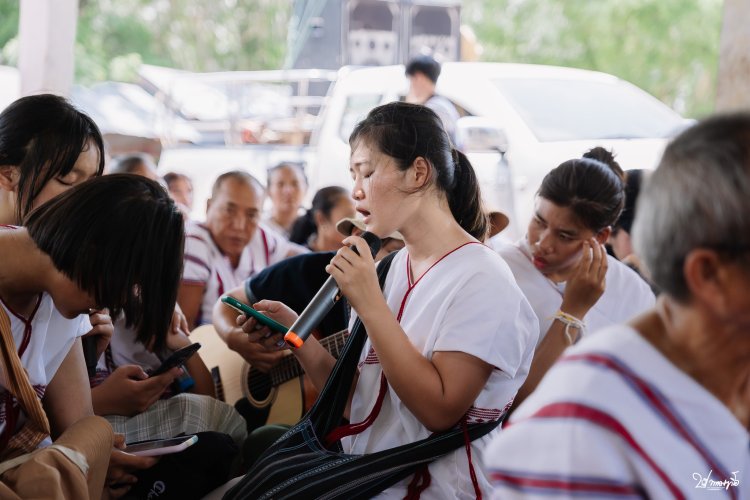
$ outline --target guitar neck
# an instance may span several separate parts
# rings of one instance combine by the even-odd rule
[[[297,360],[296,356],[290,355],[284,357],[268,374],[274,387],[300,376],[304,374],[304,370]],[[338,358],[348,335],[348,331],[342,331],[319,340],[319,343],[330,353],[336,358]]]

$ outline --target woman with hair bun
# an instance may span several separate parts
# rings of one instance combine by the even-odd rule
[[[400,232],[406,246],[394,255],[382,291],[367,242],[359,236],[346,237],[345,246],[340,249],[326,268],[352,307],[351,327],[358,316],[368,332],[359,370],[352,384],[352,396],[345,415],[354,424],[340,441],[346,453],[367,454],[408,444],[462,424],[502,419],[527,373],[538,329],[534,314],[502,259],[482,242],[487,232],[487,219],[481,209],[481,194],[473,168],[465,156],[453,148],[437,114],[424,106],[397,102],[375,108],[351,133],[350,171],[354,180],[353,197],[369,232],[382,236]],[[476,498],[489,491],[489,482],[478,457],[497,430],[446,454],[415,475],[384,489],[386,499],[422,495],[426,498]],[[292,350],[318,389],[324,386],[336,360],[313,338],[308,338],[300,348]],[[272,350],[282,337],[263,328],[255,332],[256,320],[239,318],[248,338]],[[298,316],[282,303],[263,300],[254,306],[283,324],[291,325]]]
[[[594,331],[609,325],[624,322],[653,306],[655,298],[649,287],[635,272],[608,255],[604,247],[625,203],[623,172],[611,152],[597,146],[584,154],[582,158],[565,161],[545,176],[536,197],[534,214],[524,238],[514,244],[504,244],[497,250],[510,267],[519,285],[534,309],[540,324],[539,338],[530,373],[515,402],[515,407],[531,393],[549,368],[567,347],[577,341],[585,331]]]

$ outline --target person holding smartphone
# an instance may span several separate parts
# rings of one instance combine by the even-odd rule
[[[473,168],[465,156],[453,148],[438,116],[425,106],[397,102],[374,108],[349,137],[352,149],[350,168],[354,182],[353,195],[368,231],[381,236],[399,231],[406,245],[393,258],[383,290],[379,286],[374,259],[365,240],[355,236],[345,239],[347,245],[338,251],[326,268],[352,307],[352,321],[361,318],[368,336],[345,416],[352,422],[351,435],[341,440],[345,453],[369,453],[408,444],[459,424],[501,419],[527,374],[539,329],[533,311],[514,281],[510,270],[497,254],[481,243],[487,235],[487,220],[481,208],[481,195]],[[478,458],[492,435],[500,429],[438,459],[418,475],[404,479],[383,493],[398,499],[415,492],[451,498],[480,495],[489,491],[489,481]],[[323,387],[336,360],[313,337],[293,351],[318,389]],[[291,325],[298,315],[280,302],[262,300],[254,306],[284,325]],[[241,324],[251,340],[273,350],[283,336],[257,330],[254,318]]]
[[[501,243],[497,250],[510,267],[518,284],[533,307],[540,324],[539,339],[530,373],[514,404],[518,405],[530,394],[550,367],[567,347],[581,338],[585,332],[593,332],[603,327],[628,320],[653,306],[655,298],[649,287],[637,274],[614,258],[607,255],[604,246],[624,206],[625,196],[622,170],[612,154],[602,148],[593,148],[581,158],[566,161],[548,173],[542,182],[535,201],[535,213],[529,224],[526,236],[516,243]]]
[[[30,212],[71,189],[93,178],[101,176],[104,169],[105,153],[102,135],[93,120],[61,97],[49,93],[20,98],[0,113],[0,225],[11,226],[21,224]],[[82,330],[90,329],[85,336],[95,338],[97,354],[102,354],[113,334],[112,321],[107,308],[93,308],[80,316]],[[130,471],[151,466],[153,462],[114,451],[110,465],[109,478],[127,477],[133,480]],[[63,398],[63,407],[74,406],[78,410],[88,411],[90,396],[78,399],[71,393],[71,398]],[[67,373],[69,368],[61,366],[56,373]],[[57,393],[57,388],[47,388],[47,395]],[[109,233],[109,229],[101,233],[100,238]],[[124,442],[116,441],[117,446],[123,446]]]
[[[24,218],[25,227],[4,226],[0,233],[0,246],[4,257],[0,288],[2,306],[9,317],[13,336],[31,383],[40,395],[51,426],[51,438],[55,438],[70,425],[93,412],[80,341],[80,324],[85,321],[90,310],[106,307],[116,315],[123,310],[126,318],[143,337],[149,331],[167,328],[171,317],[162,311],[171,310],[176,299],[184,234],[181,216],[168,196],[157,183],[130,176],[111,176],[92,179],[70,188],[32,211]],[[134,457],[113,451],[107,483],[131,483],[135,478],[130,473],[134,469],[151,467],[155,461],[141,457]],[[10,440],[18,426],[10,424],[11,419],[22,424],[26,417],[13,406],[7,406],[0,427],[3,439]],[[113,225],[119,229],[113,237],[110,230]],[[161,272],[151,273],[152,266],[156,266]]]

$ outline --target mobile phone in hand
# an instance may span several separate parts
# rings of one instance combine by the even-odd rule
[[[200,343],[196,342],[173,353],[166,359],[162,363],[157,369],[150,373],[150,376],[156,376],[164,373],[173,368],[181,365],[197,351],[201,347]]]
[[[174,438],[147,441],[131,444],[121,451],[140,456],[157,456],[175,453],[179,452],[194,444],[198,441],[198,436],[194,435],[182,436]]]
[[[223,303],[248,316],[252,316],[254,318],[261,324],[266,326],[275,331],[283,334],[287,332],[288,328],[256,310],[250,306],[230,296],[225,296],[220,299]]]

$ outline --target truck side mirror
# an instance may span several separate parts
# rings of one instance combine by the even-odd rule
[[[491,151],[503,154],[507,152],[508,148],[508,140],[503,128],[499,127],[493,120],[483,117],[467,116],[458,119],[456,123],[456,145],[458,149],[464,152],[486,152]]]

